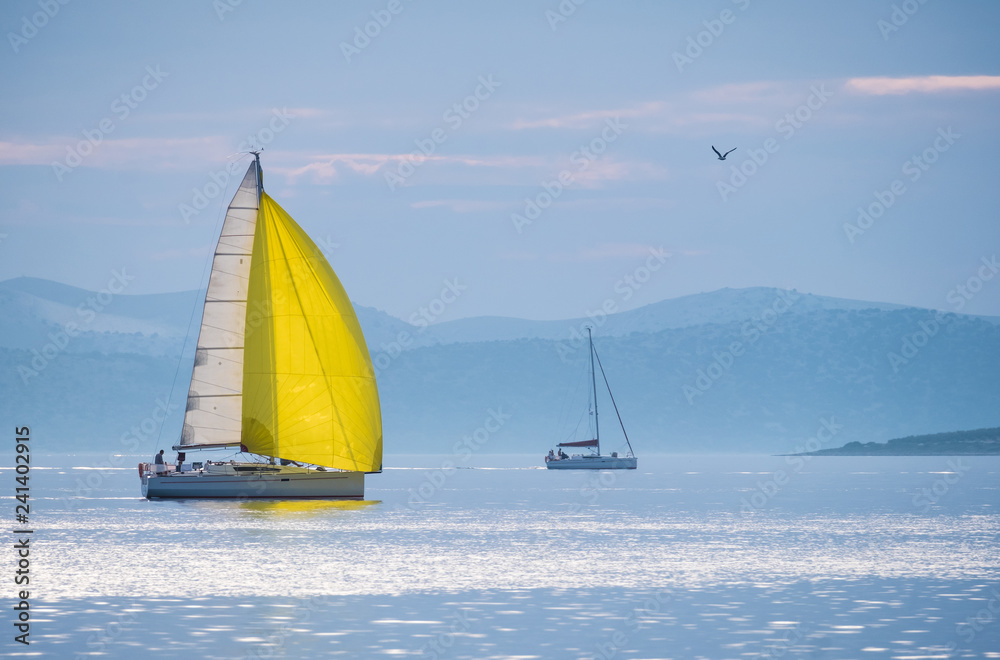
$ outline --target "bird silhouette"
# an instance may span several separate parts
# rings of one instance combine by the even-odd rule
[[[729,153],[731,153],[737,149],[734,148],[722,154],[716,149],[713,144],[712,149],[718,157],[719,160],[725,160]]]

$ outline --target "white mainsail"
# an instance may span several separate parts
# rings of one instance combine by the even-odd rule
[[[259,172],[256,160],[250,166],[228,209],[215,253],[207,292],[181,438],[180,447],[239,445],[241,440],[244,339],[247,320],[247,297],[251,257],[259,204]]]

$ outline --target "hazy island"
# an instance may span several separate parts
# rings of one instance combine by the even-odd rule
[[[944,455],[1000,455],[1000,427],[903,437],[890,440],[886,443],[868,442],[870,443],[850,442],[841,447],[801,453],[794,455],[827,456],[870,456],[874,455],[889,456]]]

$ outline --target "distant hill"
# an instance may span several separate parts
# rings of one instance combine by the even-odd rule
[[[70,286],[35,278],[23,277],[0,282],[0,344],[5,348],[32,350],[39,349],[50,341],[60,342],[67,325],[78,334],[66,343],[66,351],[74,353],[95,351],[106,353],[133,352],[149,355],[167,355],[177,352],[184,338],[196,300],[196,292],[143,295],[101,294]]]
[[[1000,427],[1000,388],[994,365],[1000,364],[1000,329],[994,320],[877,303],[835,299],[774,289],[725,290],[658,303],[595,322],[595,342],[636,452],[797,452],[828,423],[838,429],[821,447],[958,428]],[[23,278],[0,283],[0,418],[32,426],[52,450],[116,448],[139,428],[145,448],[156,445],[158,409],[170,404],[160,447],[172,442],[179,432],[193,357],[194,336],[202,294],[193,291],[149,296],[118,294],[94,315],[84,313],[94,293],[42,280]],[[370,307],[355,306],[378,372],[387,453],[453,453],[457,443],[481,430],[491,413],[509,415],[482,452],[543,452],[589,422],[584,318],[553,323],[488,317],[437,324],[423,330]],[[610,402],[602,398],[602,449],[618,450]],[[390,347],[403,331],[414,339],[402,352]],[[63,332],[68,322],[77,323],[79,334],[66,342]]]
[[[724,289],[665,300],[636,309],[611,315],[604,321],[595,309],[593,316],[559,321],[534,321],[502,317],[477,317],[444,322],[430,327],[429,336],[438,343],[467,342],[530,339],[567,340],[572,331],[588,325],[595,325],[600,336],[625,336],[632,333],[645,333],[710,324],[726,324],[744,321],[762,313],[775,299],[777,289],[763,287],[741,289]],[[788,310],[789,314],[798,315],[823,310],[849,310],[872,309],[889,310],[904,309],[901,305],[801,294]]]
[[[0,282],[0,347],[30,349],[39,347],[40,339],[60,332],[67,323],[75,323],[81,333],[66,348],[67,352],[134,352],[163,355],[179,354],[186,337],[191,333],[190,343],[194,343],[205,291],[188,291],[160,294],[129,295],[126,288],[121,294],[105,296],[105,305],[95,292],[38,278],[21,277]],[[390,343],[404,330],[415,331],[413,326],[376,309],[355,305],[356,310],[372,351],[378,350],[382,343]],[[143,336],[140,343],[128,340],[125,336]]]
[[[855,441],[841,447],[803,453],[798,455],[833,456],[901,456],[924,455],[1000,455],[1000,427],[990,428],[915,436],[893,439],[885,443],[863,443]]]
[[[1000,388],[993,365],[1000,364],[1000,329],[988,322],[952,315],[946,327],[904,364],[893,364],[887,356],[900,353],[901,344],[933,316],[924,310],[827,310],[782,318],[761,335],[745,336],[743,323],[712,324],[595,340],[636,452],[803,451],[809,438],[822,437],[823,446],[967,426],[990,426],[1000,423]],[[473,433],[488,409],[501,406],[512,416],[496,449],[529,451],[556,442],[587,410],[585,346],[566,353],[567,342],[520,340],[445,345],[404,352],[379,377],[386,426],[403,446],[449,448],[452,439]],[[606,398],[600,406],[607,414],[608,448],[613,450],[614,421]],[[824,420],[837,428],[836,436],[823,435]],[[736,357],[729,351],[734,342],[741,342],[742,353]]]
[[[123,289],[116,295],[109,291],[103,299],[95,292],[68,285],[37,278],[21,277],[0,282],[0,295],[5,296],[5,300],[16,300],[34,309],[41,319],[61,324],[71,320],[81,323],[86,319],[86,314],[80,309],[99,311],[92,322],[93,330],[122,332],[133,328],[170,333],[183,332],[197,298],[198,292],[192,291],[158,294],[128,295],[128,272],[122,272],[123,280],[116,282],[116,287]]]

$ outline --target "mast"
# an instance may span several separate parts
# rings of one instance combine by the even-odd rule
[[[255,158],[257,185],[257,193],[258,209],[260,204],[261,198],[263,191],[261,167],[259,157],[260,151],[251,151]]]
[[[590,367],[592,379],[592,388],[594,403],[594,411],[596,439],[598,443],[597,450],[597,454],[600,455],[599,440],[598,406],[596,384],[596,376],[594,366],[594,352],[592,338],[591,327],[587,326],[590,351]]]

